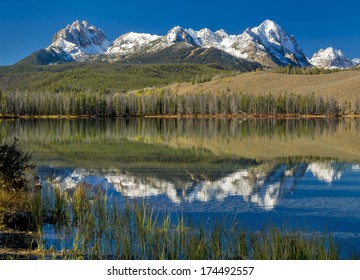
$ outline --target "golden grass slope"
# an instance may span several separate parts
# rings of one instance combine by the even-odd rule
[[[290,92],[301,95],[307,95],[312,93],[326,97],[333,96],[339,101],[353,100],[360,97],[360,71],[344,71],[330,74],[310,75],[296,75],[280,74],[263,71],[264,72],[255,72],[242,74],[232,77],[214,80],[202,84],[182,83],[174,84],[169,87],[174,93],[229,92],[240,92],[248,94],[267,94],[270,92],[273,94],[290,93]]]

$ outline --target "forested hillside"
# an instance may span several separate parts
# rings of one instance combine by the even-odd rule
[[[138,65],[131,64],[109,63],[96,63],[71,63],[56,65],[45,66],[25,65],[20,65],[5,67],[0,67],[0,90],[4,91],[8,91],[49,92],[55,93],[64,92],[95,92],[100,93],[121,92],[153,86],[164,86],[176,82],[183,82],[196,80],[201,81],[208,81],[218,75],[231,75],[232,71],[215,64],[209,65],[187,64]]]
[[[323,75],[303,68],[303,75],[288,75],[266,72],[241,74],[217,65],[180,64],[142,65],[111,63],[67,63],[67,64],[44,66],[16,66],[0,68],[0,115],[5,116],[34,115],[140,116],[153,116],[244,115],[287,115],[291,114],[322,115],[329,115],[360,114],[359,83],[360,71],[347,71]],[[289,74],[300,74],[301,68],[290,68]],[[287,70],[278,68],[279,72]]]

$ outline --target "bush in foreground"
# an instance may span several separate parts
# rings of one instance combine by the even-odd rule
[[[31,162],[31,154],[20,149],[17,138],[11,144],[5,143],[0,146],[0,187],[11,187],[14,189],[20,189],[25,187],[26,183],[26,172],[33,168],[34,166]]]

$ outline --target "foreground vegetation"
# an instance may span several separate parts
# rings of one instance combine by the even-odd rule
[[[6,259],[28,258],[33,259],[172,259],[339,259],[339,248],[329,235],[306,234],[305,231],[280,229],[273,227],[252,233],[233,224],[220,221],[213,227],[199,226],[194,226],[182,216],[156,212],[147,205],[140,203],[119,205],[115,203],[109,203],[103,193],[92,186],[83,185],[78,186],[73,194],[62,192],[58,189],[53,189],[52,198],[46,197],[41,197],[39,193],[33,192],[29,200],[29,195],[23,196],[19,192],[16,196],[16,201],[25,201],[32,213],[31,223],[28,228],[10,232],[4,229],[0,231],[0,239],[7,235],[7,241],[0,240],[0,259]],[[41,228],[44,221],[53,224],[59,233],[63,232],[63,239],[58,241],[55,245],[48,244],[42,233]],[[9,196],[4,190],[0,190],[0,205],[4,206],[4,196]],[[36,234],[24,234],[24,230],[35,230]],[[45,196],[50,194],[48,189]],[[6,201],[14,197],[7,197]],[[20,225],[14,223],[15,228]],[[12,249],[7,252],[6,248]]]
[[[35,192],[32,197],[32,206],[34,210],[34,221],[38,221],[39,234],[36,238],[37,249],[33,253],[33,258],[76,259],[215,259],[339,259],[339,248],[329,235],[308,234],[301,230],[281,229],[270,227],[258,232],[253,232],[240,227],[235,223],[226,220],[218,221],[211,225],[194,225],[183,216],[158,212],[143,203],[127,203],[120,205],[114,201],[108,201],[104,192],[100,189],[81,183],[74,191],[62,191],[57,188],[44,189],[40,200],[40,194]],[[47,244],[41,233],[41,220],[54,225],[58,232],[63,232],[63,240],[51,245]]]

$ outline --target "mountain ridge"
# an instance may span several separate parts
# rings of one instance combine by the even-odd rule
[[[134,57],[139,56],[138,63],[142,61],[153,60],[157,51],[170,56],[167,60],[162,57],[161,61],[176,62],[181,62],[176,55],[170,54],[172,49],[178,52],[182,47],[184,53],[189,49],[207,49],[219,53],[217,62],[226,64],[230,61],[236,61],[236,64],[241,65],[238,69],[247,68],[251,63],[256,67],[271,68],[289,65],[303,67],[309,67],[313,65],[325,68],[347,68],[355,66],[357,59],[353,62],[346,58],[346,62],[339,62],[340,58],[333,58],[337,62],[318,63],[314,58],[321,50],[312,57],[309,62],[293,35],[288,35],[284,29],[274,21],[266,20],[256,27],[248,28],[242,33],[238,35],[229,35],[222,29],[213,32],[206,27],[197,31],[190,28],[186,29],[179,26],[175,26],[162,36],[145,33],[128,32],[120,36],[113,41],[109,40],[103,31],[85,21],[76,21],[57,32],[54,36],[52,43],[47,48],[39,50],[18,62],[18,64],[49,64],[64,63],[74,61],[80,62],[89,61],[105,61],[109,62],[135,60]],[[205,61],[200,56],[196,61]],[[220,58],[226,58],[224,63]],[[197,50],[198,54],[203,53]],[[312,59],[315,63],[311,64]]]

